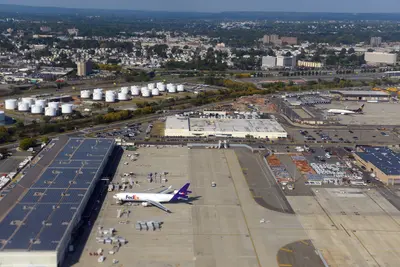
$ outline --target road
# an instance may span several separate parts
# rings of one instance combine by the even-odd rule
[[[261,155],[257,153],[254,154],[246,148],[237,148],[235,151],[242,169],[248,185],[254,199],[257,203],[265,208],[279,212],[288,213],[294,213],[285,196],[270,170],[263,160]]]

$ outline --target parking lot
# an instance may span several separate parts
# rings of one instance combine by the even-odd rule
[[[149,123],[133,123],[131,124],[127,123],[124,127],[116,129],[115,129],[105,132],[96,133],[95,136],[98,138],[123,138],[126,140],[139,141],[143,141],[148,133],[149,132],[146,132],[149,126]]]
[[[389,130],[378,130],[378,128],[369,128],[367,129],[321,129],[323,130],[315,129],[289,129],[288,132],[297,142],[312,143],[318,142],[319,143],[364,143],[383,144],[400,142],[400,138]]]

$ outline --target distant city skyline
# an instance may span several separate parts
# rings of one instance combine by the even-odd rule
[[[338,0],[334,1],[322,0],[304,0],[300,1],[296,0],[277,1],[253,0],[242,1],[234,0],[207,0],[199,1],[177,0],[163,0],[143,1],[121,0],[108,1],[104,0],[71,0],[67,1],[55,0],[0,0],[0,4],[10,4],[32,6],[61,7],[70,8],[116,9],[144,10],[153,11],[213,12],[232,11],[265,11],[308,12],[327,12],[350,13],[389,13],[400,12],[400,1],[396,0],[383,0],[379,1],[367,0]]]

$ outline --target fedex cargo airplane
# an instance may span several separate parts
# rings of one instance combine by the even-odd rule
[[[193,193],[188,190],[190,183],[186,183],[182,188],[171,193],[166,193],[172,188],[171,186],[168,188],[156,193],[118,193],[112,197],[117,200],[117,202],[121,203],[126,202],[141,202],[143,206],[150,206],[152,205],[161,209],[167,212],[172,212],[168,208],[160,203],[183,201],[188,201],[188,194]]]
[[[361,114],[365,105],[364,103],[361,107],[355,110],[343,109],[329,109],[327,112],[329,113],[345,115],[354,114]]]

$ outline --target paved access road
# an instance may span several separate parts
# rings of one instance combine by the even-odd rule
[[[245,148],[237,148],[235,151],[247,181],[249,188],[253,195],[254,200],[260,205],[268,209],[285,213],[294,213],[283,192],[279,185],[277,184],[273,175],[265,163],[261,155],[257,153],[253,153],[249,150]]]

